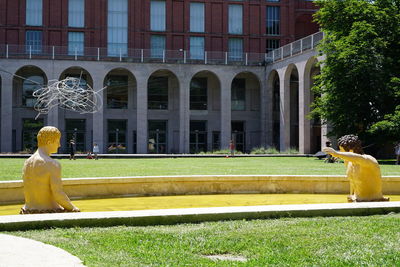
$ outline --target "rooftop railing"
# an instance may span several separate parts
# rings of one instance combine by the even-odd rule
[[[324,36],[324,32],[318,32],[298,40],[278,48],[267,53],[266,58],[267,64],[282,60],[286,58],[294,56],[308,50],[314,49],[323,38]]]
[[[268,53],[254,53],[224,52],[208,51],[192,53],[184,50],[166,50],[144,49],[108,48],[94,48],[86,47],[81,49],[62,46],[40,46],[0,44],[0,58],[42,59],[61,60],[81,60],[104,61],[147,63],[164,63],[187,64],[206,64],[229,65],[262,66],[301,53],[306,50],[313,49],[323,39],[323,32],[319,32],[274,50]]]

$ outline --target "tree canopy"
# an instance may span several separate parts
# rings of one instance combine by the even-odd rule
[[[361,139],[370,144],[399,141],[400,137],[400,0],[317,0],[316,3],[320,8],[315,15],[315,19],[319,24],[325,36],[319,47],[325,58],[322,62],[321,74],[317,76],[313,91],[318,96],[313,106],[312,115],[321,117],[322,121],[327,121],[332,127],[332,134],[338,136],[349,134],[358,134]]]

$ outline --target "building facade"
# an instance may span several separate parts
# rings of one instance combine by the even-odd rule
[[[279,102],[282,98],[273,97],[279,82],[271,82],[270,73],[276,71],[267,66],[272,50],[318,31],[317,27],[310,18],[315,11],[312,1],[297,0],[265,1],[204,1],[152,0],[148,1],[116,0],[32,0],[20,1],[0,0],[1,147],[2,152],[31,151],[35,145],[35,134],[42,125],[55,125],[62,131],[62,151],[66,151],[68,140],[75,139],[78,151],[89,151],[95,142],[104,153],[195,153],[226,148],[233,138],[237,149],[246,152],[258,146],[276,146],[283,150],[293,146],[300,149],[302,143],[298,141],[287,142],[281,140],[285,130],[280,119]],[[59,108],[52,109],[49,114],[40,116],[35,120],[37,113],[33,108],[36,100],[31,93],[52,80],[61,80],[67,77],[79,77],[83,88],[88,85],[98,91],[103,101],[102,110],[93,114],[81,114]],[[293,123],[291,140],[299,140],[299,134],[294,134],[300,126]],[[291,102],[298,110],[298,96],[293,93]],[[298,120],[299,114],[292,111],[292,121]],[[296,73],[293,73],[292,88],[296,87]]]

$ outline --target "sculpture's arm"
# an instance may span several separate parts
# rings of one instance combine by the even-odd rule
[[[50,183],[52,192],[56,202],[64,208],[69,211],[80,211],[77,207],[73,205],[68,197],[63,190],[61,178],[61,167],[60,167],[58,162],[56,162],[52,167],[50,171]]]
[[[326,147],[322,149],[322,151],[335,157],[337,157],[343,159],[343,160],[352,162],[357,163],[361,163],[366,161],[366,159],[361,155],[356,153],[350,152],[344,152],[336,151],[332,148],[328,147]]]

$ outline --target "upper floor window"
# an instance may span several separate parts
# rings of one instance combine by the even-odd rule
[[[128,0],[108,0],[108,30],[107,34],[108,39],[107,43],[108,47],[108,55],[113,56],[127,56],[128,32]]]
[[[243,30],[243,18],[242,5],[229,5],[229,33],[232,34],[242,34]]]
[[[26,0],[26,24],[32,26],[41,26],[42,24],[42,11],[43,9],[42,4],[42,0]]]
[[[192,59],[203,60],[204,58],[204,37],[190,37],[190,58]]]
[[[280,40],[278,39],[267,39],[266,42],[266,51],[267,53],[276,49],[279,48],[280,44]]]
[[[85,5],[85,1],[83,0],[69,0],[68,5],[68,26],[71,27],[84,27],[84,21]]]
[[[280,7],[278,6],[268,6],[267,9],[267,34],[270,35],[279,35],[280,33]]]
[[[233,61],[238,61],[242,60],[243,54],[243,40],[240,38],[229,38],[228,43],[228,51],[229,59]]]
[[[166,29],[166,6],[165,1],[157,1],[153,0],[151,1],[150,14],[150,27],[152,31],[165,31]]]
[[[190,31],[193,32],[203,32],[205,31],[204,26],[204,3],[190,3]]]
[[[82,32],[69,32],[68,35],[68,54],[71,55],[83,55],[84,51],[84,33]]]
[[[154,58],[163,58],[163,56],[165,48],[165,36],[159,35],[152,35],[151,38],[151,57]]]
[[[267,2],[280,2],[280,0],[267,0]]]
[[[42,52],[42,31],[26,31],[26,52],[28,53],[37,54]]]

